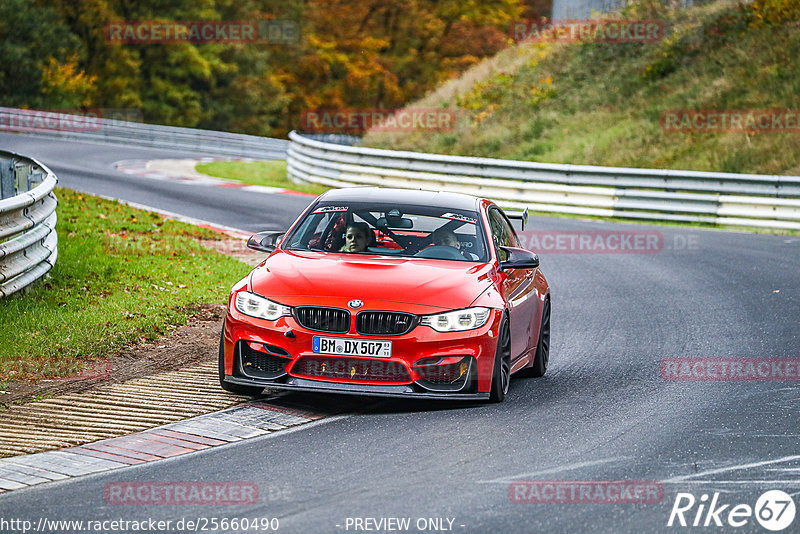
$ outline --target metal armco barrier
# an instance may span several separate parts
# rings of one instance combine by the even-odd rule
[[[284,140],[233,133],[149,124],[96,117],[82,120],[81,116],[62,113],[0,107],[0,131],[9,131],[37,135],[53,136],[77,141],[150,147],[208,153],[214,155],[260,159],[285,159],[288,142]]]
[[[346,146],[313,140],[291,131],[287,162],[290,177],[297,182],[310,182],[336,187],[368,185],[461,192],[494,199],[502,206],[548,212],[680,222],[702,222],[716,224],[773,228],[800,229],[800,177],[792,176],[744,174],[552,164],[497,159],[441,155]]]
[[[57,257],[56,211],[57,201],[53,191],[58,179],[47,167],[32,159],[9,152],[0,151],[0,298],[10,295],[27,286],[50,271],[55,264]]]

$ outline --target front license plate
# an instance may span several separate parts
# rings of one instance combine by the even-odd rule
[[[390,358],[392,353],[392,342],[384,340],[379,341],[375,340],[346,339],[338,338],[331,338],[319,336],[313,336],[313,353],[340,355],[373,357]]]

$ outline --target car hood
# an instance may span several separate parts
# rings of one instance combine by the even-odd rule
[[[342,306],[351,300],[362,300],[365,309],[378,309],[390,303],[404,303],[403,309],[413,313],[454,309],[468,306],[492,284],[489,274],[493,269],[492,264],[416,258],[393,258],[384,256],[358,255],[304,251],[283,251],[279,250],[252,272],[250,282],[252,291],[290,306],[309,304],[325,306]]]

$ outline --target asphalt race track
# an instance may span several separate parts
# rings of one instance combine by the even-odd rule
[[[766,490],[783,490],[797,501],[800,494],[800,389],[795,366],[794,380],[674,381],[661,377],[660,361],[672,358],[800,358],[800,237],[531,217],[531,229],[559,232],[653,231],[664,237],[660,251],[634,254],[540,252],[541,266],[551,284],[553,303],[551,364],[542,379],[512,379],[510,394],[501,405],[363,399],[363,409],[276,434],[113,472],[47,484],[0,495],[0,516],[26,519],[125,520],[194,520],[206,518],[279,518],[279,532],[435,531],[476,532],[766,532],[752,516],[738,529],[727,524],[729,510],[739,503],[752,507]],[[285,227],[310,199],[285,195],[255,195],[233,190],[176,184],[117,173],[111,164],[119,160],[198,156],[161,150],[112,147],[0,134],[0,148],[38,157],[58,174],[61,186],[124,199],[246,230]],[[160,505],[128,506],[106,504],[104,489],[109,482],[246,481],[259,485],[258,503],[235,506]],[[617,481],[645,481],[664,490],[653,503],[514,502],[509,486],[515,481]],[[718,516],[726,527],[667,526],[678,493],[690,493],[699,501],[684,517],[693,522],[703,493],[709,502],[718,491],[718,505],[730,505]],[[410,518],[408,529],[388,529],[396,523],[369,523],[365,519]],[[304,396],[304,401],[326,405],[336,398]],[[799,516],[785,532],[800,532]]]

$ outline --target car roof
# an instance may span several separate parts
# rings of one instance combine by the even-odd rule
[[[348,188],[329,190],[320,197],[319,201],[349,201],[415,205],[456,209],[477,212],[481,199],[470,195],[447,192],[373,187],[352,187]]]

